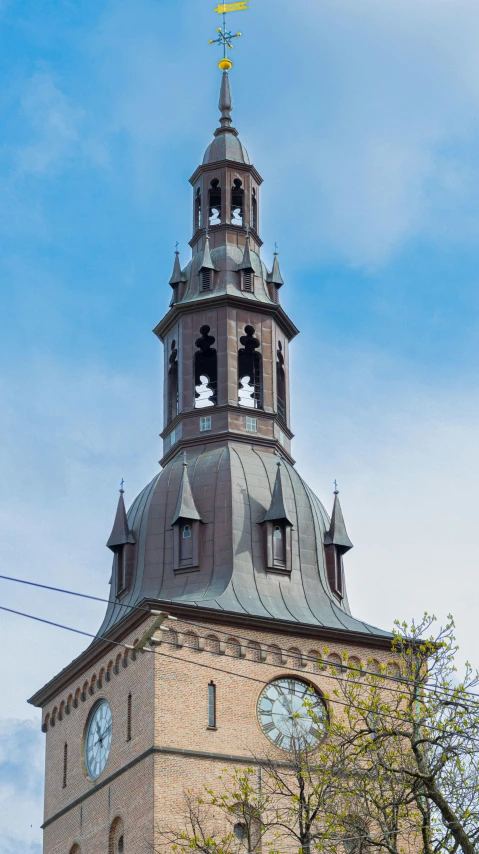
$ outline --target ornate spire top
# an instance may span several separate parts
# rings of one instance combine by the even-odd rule
[[[231,113],[233,106],[228,71],[223,71],[221,86],[220,90],[219,107],[221,114],[220,124],[222,128],[229,128],[232,124]]]
[[[232,33],[226,29],[226,14],[230,12],[240,11],[249,9],[247,4],[250,0],[239,0],[239,2],[223,3],[218,5],[214,11],[223,16],[223,26],[217,29],[218,36],[215,40],[210,40],[209,44],[219,44],[223,49],[223,57],[218,63],[221,70],[226,71],[230,70],[233,65],[232,61],[227,56],[227,49],[233,49],[232,38],[241,37],[242,33]]]

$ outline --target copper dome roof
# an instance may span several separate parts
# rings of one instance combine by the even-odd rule
[[[134,501],[128,513],[128,525],[137,542],[133,575],[128,592],[120,597],[119,603],[109,605],[100,634],[107,632],[125,613],[125,606],[133,606],[145,599],[177,602],[214,610],[309,625],[383,636],[389,635],[351,616],[346,594],[342,602],[334,596],[328,585],[323,544],[330,527],[330,519],[322,504],[291,465],[282,459],[285,509],[292,524],[292,565],[290,577],[270,573],[266,568],[261,523],[270,507],[277,470],[278,457],[272,453],[243,444],[225,443],[217,446],[207,445],[192,450],[188,455],[188,477],[194,502],[201,518],[201,558],[199,570],[175,575],[173,563],[173,521],[183,476],[183,456],[179,453],[145,488]]]

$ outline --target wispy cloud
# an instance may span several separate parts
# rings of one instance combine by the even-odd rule
[[[40,854],[41,825],[43,797],[43,763],[44,739],[37,724],[28,720],[0,719],[0,819],[2,830],[2,850],[12,854]]]
[[[84,113],[82,109],[72,104],[55,82],[51,74],[44,71],[38,71],[28,80],[22,100],[22,106],[26,119],[32,125],[33,137],[31,142],[19,148],[17,152],[17,166],[23,173],[43,174],[61,168],[77,154],[84,120]]]

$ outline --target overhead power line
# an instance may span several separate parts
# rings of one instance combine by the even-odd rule
[[[269,680],[262,679],[201,662],[186,659],[145,646],[142,651],[198,667],[251,681],[265,686],[269,684]],[[0,605],[0,610],[74,633],[96,640],[105,640],[102,636],[96,635],[62,624]],[[337,698],[327,697],[327,702],[333,704],[363,712],[368,712],[367,708],[338,700]],[[381,717],[385,719],[398,721],[404,724],[408,724],[408,719],[383,712],[374,711],[375,717]],[[135,650],[132,645],[109,639],[109,643],[128,651]],[[446,729],[430,723],[427,728],[443,734],[447,733]],[[303,674],[305,672],[291,666],[290,670]],[[277,667],[278,666],[264,661],[263,666]],[[470,738],[470,743],[479,744],[479,739]],[[230,655],[226,657],[238,659]],[[308,675],[315,675],[308,672]]]
[[[0,579],[59,593],[112,605],[132,611],[138,611],[151,615],[151,609],[136,605],[132,605],[105,598],[40,583],[25,579],[21,579],[0,574]],[[379,673],[344,663],[336,664],[328,660],[300,653],[302,658],[322,665],[326,667],[339,668],[344,671],[348,670],[363,676],[370,676],[402,685],[415,685],[414,680],[383,673]],[[458,695],[453,691],[434,685],[429,685],[422,683],[421,688],[437,696],[453,696],[457,699]],[[182,618],[181,623],[207,631],[212,631],[211,627],[200,623]],[[479,702],[479,695],[469,691],[462,691],[460,696],[468,696]],[[279,649],[281,653],[291,655],[290,650],[271,644],[265,644],[270,648]],[[224,631],[215,627],[214,631],[225,636],[231,636],[231,632]],[[240,635],[235,632],[234,637],[250,642],[251,638]],[[88,635],[96,638],[108,641],[106,637]],[[392,688],[388,691],[398,693],[403,693]],[[322,674],[327,678],[336,678],[327,674]],[[356,683],[351,679],[352,684],[362,684]]]

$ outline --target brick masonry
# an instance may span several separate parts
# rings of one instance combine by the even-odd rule
[[[153,652],[138,653],[135,661],[116,646],[113,655],[100,657],[96,665],[44,707],[42,718],[46,732],[46,761],[44,854],[69,854],[76,843],[74,854],[103,854],[108,850],[110,829],[118,818],[123,822],[124,851],[138,853],[152,851],[160,827],[181,825],[184,815],[184,789],[200,792],[204,784],[217,785],[217,777],[223,767],[234,768],[256,755],[276,753],[284,761],[285,752],[271,746],[260,729],[256,712],[257,699],[265,683],[288,673],[312,682],[323,693],[331,687],[331,668],[321,669],[317,661],[327,645],[331,663],[346,651],[367,666],[370,659],[386,666],[393,657],[384,648],[321,642],[315,630],[314,640],[277,631],[238,630],[221,623],[210,623],[203,628],[179,622],[171,623],[172,630]],[[105,769],[97,781],[88,779],[83,760],[83,742],[88,716],[99,699],[106,699],[111,706],[113,722],[111,751]],[[217,729],[208,729],[208,682],[215,681],[217,701]],[[132,693],[131,740],[127,740],[128,695]],[[123,640],[131,645],[151,621],[148,617],[141,628]],[[69,745],[66,784],[64,788],[64,744]],[[328,713],[338,714],[332,704]]]

